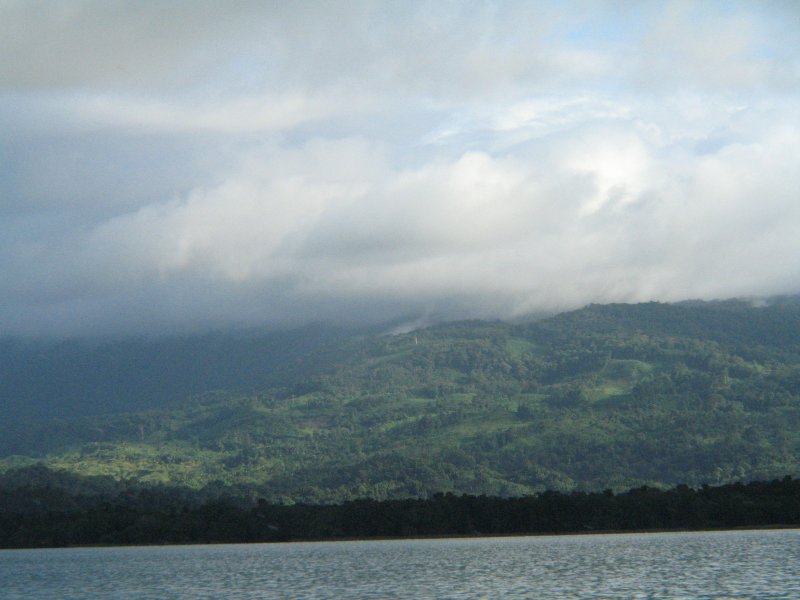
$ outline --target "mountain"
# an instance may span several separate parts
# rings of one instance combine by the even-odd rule
[[[513,496],[551,489],[625,489],[638,485],[713,484],[800,474],[800,300],[791,296],[758,303],[743,301],[594,305],[531,323],[473,321],[446,323],[398,335],[311,328],[298,332],[218,336],[130,342],[50,347],[37,364],[58,365],[64,381],[74,382],[65,402],[82,416],[60,409],[59,387],[51,370],[38,377],[35,365],[17,373],[16,386],[29,392],[26,418],[7,421],[0,429],[0,470],[35,463],[83,475],[104,475],[146,483],[235,490],[277,501],[331,502],[366,496],[375,498],[420,497],[446,491]],[[5,346],[6,356],[24,356],[18,347]]]
[[[165,406],[193,395],[221,389],[241,393],[291,384],[302,379],[302,371],[312,364],[317,368],[329,360],[341,340],[353,336],[356,331],[316,325],[290,331],[215,332],[204,335],[122,339],[87,339],[63,341],[36,341],[7,338],[0,341],[0,422],[13,423],[54,418],[120,413]]]

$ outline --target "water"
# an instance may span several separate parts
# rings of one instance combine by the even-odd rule
[[[112,548],[94,548],[0,551],[0,599],[104,599],[126,600],[308,598],[536,598],[646,598],[650,599],[705,598],[800,598],[800,530],[571,536],[464,539]]]

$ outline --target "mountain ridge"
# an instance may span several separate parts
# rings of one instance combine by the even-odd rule
[[[322,335],[309,331],[309,345],[296,344],[284,356],[263,358],[276,369],[249,390],[205,390],[159,408],[67,419],[40,418],[1,427],[0,469],[35,463],[76,473],[198,488],[212,484],[256,490],[269,500],[340,501],[363,496],[378,498],[421,497],[440,491],[515,496],[551,489],[625,489],[637,485],[720,484],[743,479],[765,479],[800,473],[800,302],[786,297],[758,307],[747,301],[592,305],[535,322],[467,321],[444,323],[397,335],[337,331]],[[292,336],[274,339],[273,350]]]

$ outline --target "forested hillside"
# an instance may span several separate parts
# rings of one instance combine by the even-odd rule
[[[273,501],[332,502],[367,496],[377,498],[425,497],[440,492],[517,496],[549,489],[624,490],[638,485],[713,484],[800,474],[800,304],[795,297],[755,305],[740,301],[671,304],[597,305],[532,323],[470,322],[446,323],[400,335],[331,335],[313,337],[306,347],[285,336],[286,355],[278,344],[261,348],[251,340],[252,353],[228,347],[225,377],[215,380],[214,365],[202,347],[185,348],[203,375],[182,401],[160,408],[137,399],[127,413],[41,419],[4,425],[0,444],[5,470],[40,460],[50,467],[81,474],[209,489],[231,486],[236,492]],[[237,363],[248,386],[236,386],[230,356],[248,358]],[[136,398],[136,378],[127,379],[124,398]],[[152,382],[142,382],[143,396],[151,393]],[[206,380],[222,384],[202,389]]]

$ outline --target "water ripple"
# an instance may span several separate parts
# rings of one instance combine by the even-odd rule
[[[779,599],[800,598],[800,530],[526,537],[500,538],[118,548],[97,548],[0,551],[0,589],[5,600],[30,599],[200,600],[224,598],[234,600],[275,599],[419,598],[464,599],[496,598],[577,599]]]

